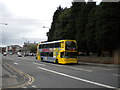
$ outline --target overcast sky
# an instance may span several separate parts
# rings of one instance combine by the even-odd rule
[[[16,45],[14,44],[20,45],[22,46],[24,42],[28,41],[31,42],[35,42],[33,41],[39,42],[48,40],[47,39],[46,32],[48,32],[51,25],[53,15],[59,5],[60,5],[64,8],[65,7],[69,7],[73,4],[71,2],[74,0],[0,0],[0,29],[1,41],[0,46],[9,45]],[[5,25],[1,23],[6,23],[9,25]],[[43,26],[46,26],[46,28],[43,28]]]

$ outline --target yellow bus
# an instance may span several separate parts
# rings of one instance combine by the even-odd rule
[[[43,61],[47,61],[57,63],[63,64],[74,63],[78,63],[77,52],[77,44],[75,40],[57,40],[59,41],[55,41],[47,42],[39,43],[37,46],[37,59]]]

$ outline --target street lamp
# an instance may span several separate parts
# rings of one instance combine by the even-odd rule
[[[49,30],[49,27],[43,26],[43,28],[48,28]]]

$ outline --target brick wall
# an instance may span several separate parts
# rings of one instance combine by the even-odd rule
[[[114,64],[120,64],[120,49],[118,49],[114,51]]]
[[[80,62],[84,62],[95,63],[108,64],[114,64],[114,58],[112,57],[97,57],[93,56],[95,57],[91,56],[79,56],[78,58]]]
[[[78,56],[79,61],[82,62],[96,63],[107,64],[120,64],[120,49],[118,49],[113,52],[113,57],[98,57],[94,55],[95,56]]]

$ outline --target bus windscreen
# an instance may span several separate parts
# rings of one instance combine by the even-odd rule
[[[65,46],[66,50],[68,50],[75,51],[76,49],[76,43],[73,41],[66,41],[66,45],[65,43],[66,47]]]

